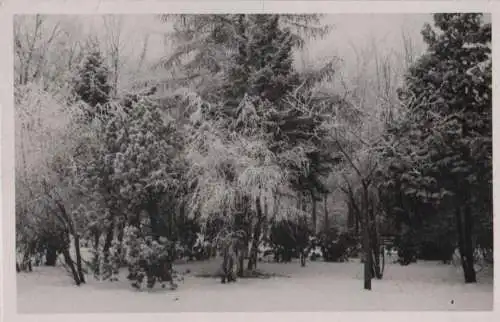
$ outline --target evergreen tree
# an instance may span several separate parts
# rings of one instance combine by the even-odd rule
[[[97,115],[105,113],[104,106],[110,99],[111,86],[108,81],[109,77],[109,72],[101,53],[97,48],[92,48],[87,54],[77,72],[74,82],[74,91],[77,97],[78,98],[88,104],[89,108],[85,113],[88,119],[93,119]]]
[[[399,141],[403,145],[394,157],[399,165],[393,169],[392,173],[402,184],[404,199],[409,199],[411,208],[415,214],[429,213],[443,216],[453,213],[459,249],[462,255],[465,282],[475,282],[476,278],[473,266],[473,239],[474,231],[483,219],[492,222],[492,119],[491,90],[491,25],[483,22],[482,14],[434,14],[435,30],[427,24],[422,33],[430,49],[411,68],[400,96],[409,110],[407,125],[397,130],[397,135],[402,137]]]
[[[310,94],[316,82],[325,79],[316,75],[301,75],[293,68],[293,49],[301,44],[299,35],[294,32],[290,23],[296,19],[279,15],[241,15],[189,16],[180,24],[183,31],[177,34],[185,38],[167,65],[174,66],[173,62],[189,52],[194,54],[183,67],[197,75],[208,71],[210,84],[199,93],[205,104],[196,115],[197,123],[194,128],[203,127],[194,136],[192,142],[206,141],[207,130],[216,137],[214,147],[221,148],[217,156],[221,161],[204,175],[213,175],[230,199],[235,189],[239,197],[234,208],[228,211],[225,203],[217,203],[225,209],[218,210],[222,215],[246,213],[248,208],[252,208],[252,216],[257,219],[250,230],[252,246],[251,267],[256,264],[256,248],[260,240],[264,221],[273,214],[260,205],[278,198],[276,189],[268,192],[265,185],[252,187],[251,191],[244,191],[237,176],[246,174],[233,163],[234,149],[249,157],[248,152],[259,167],[251,171],[262,171],[258,176],[265,176],[270,169],[278,166],[281,173],[288,173],[289,182],[299,194],[314,193],[315,198],[325,191],[319,178],[328,172],[327,142],[323,140],[326,132],[321,127],[327,115],[321,108],[321,102],[310,100]],[[252,141],[258,142],[259,154],[231,145],[236,144],[247,144]],[[196,151],[207,158],[214,157],[210,153],[211,148]],[[202,179],[197,181],[198,189],[202,189]],[[219,192],[211,183],[211,193]],[[329,75],[321,69],[321,76]],[[218,147],[219,142],[225,147]],[[196,166],[201,163],[197,159]]]
[[[90,160],[81,164],[83,190],[87,192],[94,207],[91,212],[101,214],[90,219],[89,226],[98,226],[94,230],[95,248],[95,263],[97,272],[104,278],[110,278],[113,264],[111,256],[123,261],[123,239],[126,226],[139,228],[146,220],[148,232],[142,234],[157,241],[163,236],[172,239],[171,223],[169,221],[175,214],[174,210],[165,211],[161,209],[172,209],[165,202],[172,199],[180,174],[176,161],[175,153],[180,149],[173,121],[162,115],[159,106],[150,100],[139,98],[126,113],[119,107],[109,111],[108,117],[95,124],[100,132],[96,134],[99,142],[95,150],[89,152]],[[104,244],[100,246],[99,239],[101,232],[105,235]],[[98,263],[102,263],[102,269],[98,268]]]
[[[225,97],[230,102],[237,105],[243,98],[245,94],[254,97],[276,104],[293,88],[298,85],[298,75],[293,69],[292,50],[294,43],[294,39],[290,30],[281,28],[279,15],[239,15],[236,26],[238,50],[230,65],[228,72]]]

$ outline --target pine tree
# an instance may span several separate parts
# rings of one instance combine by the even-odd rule
[[[109,77],[109,72],[101,53],[98,49],[92,48],[86,56],[77,72],[74,82],[74,91],[77,97],[78,98],[88,104],[89,108],[86,113],[88,119],[93,119],[97,115],[105,113],[104,105],[109,101],[110,97],[111,86],[108,81]]]
[[[111,277],[111,270],[114,264],[111,260],[123,259],[123,240],[126,226],[139,228],[145,219],[148,223],[148,232],[141,232],[147,237],[157,241],[162,237],[172,238],[172,231],[167,230],[173,225],[169,222],[176,212],[161,210],[175,208],[172,204],[166,205],[164,201],[173,199],[180,173],[175,156],[176,151],[180,149],[173,121],[162,115],[160,107],[151,100],[140,98],[125,113],[120,105],[109,111],[108,116],[95,124],[97,131],[98,145],[90,154],[89,162],[82,163],[81,169],[82,185],[91,202],[95,207],[94,212],[100,214],[95,218],[89,218],[94,229],[96,242],[95,247],[96,254],[95,263],[102,263],[103,272],[96,266],[97,273],[105,279]],[[104,234],[104,245],[99,245],[99,234]]]
[[[281,28],[279,15],[239,15],[237,21],[236,28],[238,33],[236,38],[238,43],[238,50],[228,71],[225,97],[230,102],[237,105],[243,98],[245,94],[254,97],[276,104],[293,88],[298,85],[298,74],[293,70],[292,49],[295,43],[290,30]]]
[[[491,25],[483,22],[481,14],[434,14],[435,29],[427,24],[422,33],[429,49],[410,69],[401,97],[409,109],[407,129],[400,128],[398,134],[403,136],[406,145],[397,158],[404,166],[399,175],[403,183],[404,195],[412,200],[415,213],[425,213],[426,209],[433,205],[443,212],[443,208],[450,214],[454,214],[458,241],[466,282],[475,282],[476,278],[473,266],[473,229],[480,221],[479,215],[492,219],[491,199],[492,177],[491,156],[492,152],[491,53]]]
[[[325,173],[325,149],[322,140],[324,133],[321,127],[326,113],[321,114],[317,105],[310,103],[302,92],[294,97],[294,90],[301,87],[303,92],[308,92],[314,85],[313,79],[322,79],[300,74],[293,68],[293,49],[300,44],[299,38],[288,24],[295,18],[278,15],[218,15],[211,17],[188,17],[183,25],[186,31],[183,35],[190,41],[180,46],[178,54],[188,51],[194,54],[187,65],[189,71],[194,66],[198,67],[196,71],[209,71],[210,90],[199,92],[200,96],[208,103],[197,119],[199,124],[205,123],[203,132],[199,131],[193,142],[201,138],[205,141],[207,128],[217,139],[211,148],[220,148],[219,154],[221,171],[207,170],[214,175],[213,180],[220,180],[220,190],[211,185],[213,191],[225,190],[230,197],[234,188],[240,195],[234,213],[245,212],[251,207],[256,221],[251,230],[254,239],[250,267],[256,263],[256,249],[266,217],[270,215],[260,204],[267,193],[265,187],[252,187],[252,191],[240,191],[241,184],[236,181],[240,173],[235,171],[232,158],[233,150],[239,150],[248,158],[247,151],[231,144],[245,144],[254,141],[261,150],[259,154],[252,153],[253,162],[259,166],[254,171],[263,171],[259,175],[265,176],[270,168],[278,167],[280,173],[290,173],[288,184],[294,184],[294,190],[315,191],[320,185],[319,177]],[[208,157],[215,157],[204,149],[196,152]],[[276,197],[266,196],[268,202]],[[220,207],[227,207],[222,202]],[[221,213],[227,213],[225,208]]]

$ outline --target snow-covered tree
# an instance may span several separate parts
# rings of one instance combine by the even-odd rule
[[[110,72],[109,72],[101,53],[98,48],[90,48],[89,51],[82,62],[74,79],[74,91],[78,99],[88,104],[86,115],[89,120],[92,120],[96,115],[105,114],[105,105],[110,99],[110,92],[112,87],[109,83]]]
[[[473,266],[473,236],[481,234],[475,229],[482,227],[491,227],[492,211],[492,162],[491,48],[491,25],[483,22],[482,14],[434,14],[435,29],[428,24],[421,33],[429,47],[428,51],[411,67],[400,95],[409,112],[404,123],[393,128],[399,148],[388,152],[391,162],[389,187],[403,191],[410,216],[424,222],[428,219],[421,214],[426,213],[430,219],[439,218],[436,228],[453,225],[456,229],[466,283],[476,282],[476,278]],[[418,229],[412,220],[405,220],[411,229]],[[480,233],[486,237],[492,231],[487,228]]]
[[[139,227],[141,222],[146,219],[150,224],[150,237],[156,240],[161,237],[172,238],[165,230],[165,221],[176,214],[164,206],[168,196],[175,192],[180,175],[176,170],[176,153],[179,148],[173,120],[161,113],[159,106],[152,101],[144,98],[133,104],[126,113],[120,104],[110,104],[108,115],[95,126],[101,130],[96,134],[100,141],[96,149],[89,151],[90,158],[81,164],[82,186],[92,197],[97,209],[92,209],[103,214],[93,219],[96,226],[94,239],[99,241],[100,234],[104,234],[104,244],[96,243],[95,248],[97,258],[95,264],[101,261],[110,268],[109,258],[113,242],[117,241],[117,246],[122,247],[125,226]],[[109,272],[98,272],[110,278]]]

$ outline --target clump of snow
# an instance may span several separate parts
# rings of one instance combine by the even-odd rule
[[[420,262],[406,266],[387,264],[383,280],[373,280],[373,291],[363,291],[363,266],[358,262],[337,263],[309,262],[302,268],[298,262],[286,263],[259,263],[259,270],[288,277],[275,277],[267,279],[240,279],[235,283],[222,285],[218,279],[195,277],[201,274],[215,271],[221,264],[216,260],[177,265],[176,270],[187,273],[184,282],[174,291],[157,288],[152,290],[138,291],[131,289],[123,271],[119,282],[97,282],[89,276],[87,285],[75,287],[62,268],[35,267],[33,273],[21,273],[17,275],[18,299],[18,313],[121,313],[254,311],[323,311],[370,310],[493,310],[493,279],[492,267],[480,272],[478,284],[464,285],[462,273],[452,266],[434,262]]]

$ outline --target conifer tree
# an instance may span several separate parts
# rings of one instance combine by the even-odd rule
[[[314,191],[316,199],[321,190],[319,177],[325,174],[325,164],[329,162],[322,140],[324,134],[320,128],[326,114],[321,112],[318,104],[307,99],[314,82],[323,79],[317,75],[301,75],[293,68],[293,49],[301,44],[299,35],[293,31],[292,22],[300,21],[300,17],[287,17],[279,15],[240,15],[188,16],[180,24],[182,32],[177,31],[179,37],[184,38],[179,47],[166,66],[175,66],[174,62],[189,52],[193,54],[184,66],[188,72],[195,70],[194,75],[198,75],[208,71],[210,83],[199,92],[200,97],[207,102],[202,112],[204,121],[211,124],[204,129],[216,130],[215,134],[224,143],[233,142],[235,136],[242,136],[240,143],[249,140],[264,141],[268,153],[273,154],[275,161],[283,171],[289,173],[289,184],[293,184],[298,194]],[[256,246],[260,240],[261,229],[268,214],[261,206],[261,197],[249,196],[254,194],[243,191],[240,200],[251,204],[254,209],[254,217],[258,219],[252,229],[254,238],[252,245]],[[218,181],[223,179],[225,185],[236,179],[234,170],[221,173],[216,171]],[[256,250],[253,246],[253,261],[248,264],[251,268],[256,262]],[[269,162],[257,156],[256,163]],[[242,204],[237,212],[249,208]],[[232,190],[228,186],[227,195]],[[302,89],[298,94],[295,89]],[[225,158],[221,152],[220,159]]]
[[[407,124],[398,129],[399,142],[403,144],[395,158],[400,165],[393,168],[393,174],[402,185],[405,199],[409,199],[415,213],[433,213],[440,216],[453,215],[457,235],[458,245],[462,258],[465,282],[476,282],[473,260],[473,234],[483,220],[492,221],[491,197],[492,191],[492,114],[491,91],[491,25],[483,22],[482,14],[434,14],[435,29],[427,25],[421,33],[429,47],[428,51],[411,67],[403,89],[400,94],[402,100],[409,109]]]
[[[77,97],[78,98],[88,104],[89,109],[85,111],[88,119],[93,119],[95,116],[105,112],[104,105],[109,101],[110,97],[111,86],[108,81],[109,77],[109,72],[101,53],[98,48],[91,48],[78,70],[74,82],[74,91]]]

